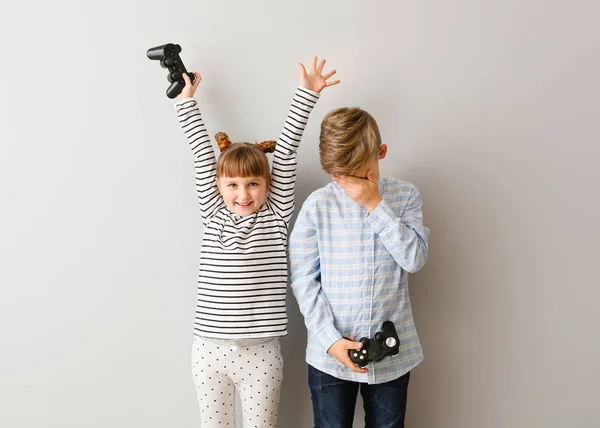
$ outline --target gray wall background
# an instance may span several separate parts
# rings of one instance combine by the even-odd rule
[[[320,118],[332,108],[354,104],[370,111],[378,120],[389,154],[382,164],[382,173],[414,182],[422,192],[426,223],[432,230],[429,265],[410,279],[414,310],[426,358],[411,380],[407,425],[413,428],[598,427],[600,326],[598,264],[600,232],[598,202],[600,33],[597,27],[600,5],[594,1],[510,0],[485,2],[468,0],[284,2],[280,1],[106,1],[100,2],[2,0],[0,15],[3,60],[0,69],[0,426],[8,428],[59,427],[199,427],[199,416],[189,366],[196,274],[202,231],[196,199],[191,155],[164,92],[168,84],[165,71],[145,57],[146,48],[168,42],[181,43],[185,63],[205,77],[198,94],[210,133],[225,129],[236,141],[277,137],[297,79],[297,64],[319,54],[338,70],[341,85],[326,91],[314,112],[299,154],[298,203],[329,179],[319,168],[317,145]],[[303,357],[305,333],[302,319],[290,292],[290,335],[284,339],[285,376],[280,423],[283,428],[311,427],[311,410]]]

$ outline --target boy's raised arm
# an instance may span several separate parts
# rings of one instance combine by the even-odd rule
[[[401,268],[411,273],[418,271],[427,262],[429,229],[423,225],[422,204],[418,189],[410,183],[406,182],[394,191],[403,201],[402,213],[399,217],[381,196],[378,187],[378,177],[374,175],[373,170],[367,170],[367,177],[343,176],[337,176],[333,178],[355,202],[367,209],[369,216],[367,220],[374,233],[378,234],[382,242],[390,254]]]
[[[429,229],[423,225],[422,203],[418,189],[412,185],[408,188],[404,188],[404,192],[408,192],[408,198],[405,204],[401,215],[397,216],[384,200],[383,200],[369,216],[367,220],[374,232],[378,234],[383,244],[400,267],[408,272],[413,273],[421,269],[428,259],[428,245]]]

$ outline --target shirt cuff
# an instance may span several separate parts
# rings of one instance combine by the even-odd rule
[[[320,93],[316,92],[302,86],[303,85],[298,85],[297,90],[299,90],[307,92],[316,98],[318,98],[320,97]]]
[[[317,333],[317,337],[324,347],[326,352],[337,340],[343,337],[337,330],[333,324],[328,323]]]
[[[378,206],[373,210],[367,218],[367,222],[371,227],[374,233],[380,234],[386,226],[393,224],[397,218],[393,211],[386,202],[382,199]]]
[[[176,100],[173,105],[176,110],[182,104],[186,102],[193,101],[195,101],[196,100],[192,97],[188,97],[180,100]]]

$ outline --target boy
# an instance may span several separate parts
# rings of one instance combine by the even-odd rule
[[[313,406],[315,427],[352,427],[357,391],[363,396],[366,426],[380,428],[403,427],[410,370],[422,361],[423,356],[413,320],[408,289],[408,274],[418,271],[427,260],[429,231],[423,224],[420,194],[412,184],[392,178],[380,178],[379,173],[379,160],[385,158],[388,146],[382,144],[377,124],[370,114],[358,108],[340,108],[329,113],[322,121],[319,150],[322,168],[333,177],[333,182],[312,193],[301,208],[290,239],[290,257],[292,288],[304,317],[308,332],[306,360],[309,365],[309,383]],[[387,319],[395,324],[400,340],[399,354],[361,368],[353,364],[347,350],[362,348],[362,343],[343,338],[373,337]]]

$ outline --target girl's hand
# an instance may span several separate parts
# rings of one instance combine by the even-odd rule
[[[180,94],[175,99],[180,100],[193,97],[198,86],[202,78],[198,72],[194,72],[192,73],[195,77],[194,83],[192,83],[188,75],[184,73],[182,76],[185,82],[185,86]]]
[[[317,56],[313,57],[310,73],[307,73],[305,66],[301,63],[299,63],[300,75],[300,85],[319,94],[324,88],[338,84],[341,80],[326,81],[335,74],[337,70],[333,70],[324,75],[322,73],[326,60],[322,59],[317,68]]]

